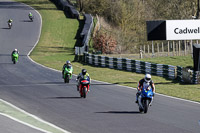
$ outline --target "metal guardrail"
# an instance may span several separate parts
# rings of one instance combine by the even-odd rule
[[[75,47],[75,54],[78,55],[83,55],[84,52],[88,52],[89,50],[89,42],[91,34],[93,27],[93,17],[89,14],[84,14],[85,22],[83,29],[81,33],[81,38],[83,38],[82,42],[81,46],[82,44],[82,47]]]
[[[102,56],[86,53],[84,53],[84,62],[88,64],[100,67],[106,67],[108,68],[121,70],[133,72],[146,74],[147,73],[154,75],[155,75],[169,79],[176,79],[181,82],[195,84],[199,84],[200,82],[200,72],[198,71],[194,71],[190,70],[189,72],[189,76],[185,74],[184,69],[184,68],[177,66],[168,65],[145,62],[137,60],[133,60],[125,58],[117,58]]]
[[[75,47],[75,54],[78,55],[83,55],[84,52],[88,52],[89,50],[89,44],[88,46],[89,42],[91,33],[93,26],[93,17],[89,14],[84,14],[85,23],[82,31],[80,36],[82,37],[82,41],[81,45],[83,46],[79,47]],[[67,0],[51,0],[64,11],[64,13],[69,15],[70,17],[78,19],[79,17],[79,13],[71,3]]]

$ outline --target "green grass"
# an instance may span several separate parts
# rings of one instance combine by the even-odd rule
[[[63,12],[56,9],[55,5],[47,0],[33,0],[30,3],[29,1],[25,4],[29,4],[39,11],[42,16],[43,20],[43,24],[41,37],[39,42],[37,46],[31,54],[31,58],[37,62],[44,65],[58,70],[62,70],[62,66],[66,60],[74,61],[74,47],[76,43],[77,39],[74,39],[77,33],[79,26],[79,22],[75,19],[70,19],[65,17]],[[72,62],[74,69],[74,74],[78,74],[81,70],[83,68],[87,69],[92,79],[109,82],[111,83],[133,87],[137,87],[138,81],[145,76],[144,74],[140,74],[129,72],[122,71],[106,68],[93,67],[91,66],[82,64],[78,62]],[[157,76],[152,76],[153,80],[156,86],[156,92],[168,95],[182,98],[200,102],[200,85],[181,84],[175,81],[165,79]],[[147,59],[143,59],[143,61],[146,61],[163,64],[168,64],[178,66],[176,65],[181,65],[185,66],[186,64],[190,66],[192,61],[191,57],[169,57],[167,58],[161,57],[159,58]],[[40,2],[47,3],[45,4],[40,4]]]
[[[150,58],[140,59],[143,61],[154,63],[160,64],[164,64],[176,66],[188,67],[192,68],[190,67],[193,67],[193,60],[191,56],[175,56],[173,57],[162,57]]]

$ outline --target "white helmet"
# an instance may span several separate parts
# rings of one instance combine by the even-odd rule
[[[150,74],[146,74],[144,79],[145,81],[145,82],[149,83],[151,80],[151,75]]]
[[[17,52],[17,49],[15,49],[13,50]]]
[[[66,64],[71,64],[71,62],[70,61],[66,61]]]

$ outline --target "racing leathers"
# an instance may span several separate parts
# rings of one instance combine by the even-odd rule
[[[151,86],[153,93],[155,93],[155,86],[152,80],[151,80],[148,82],[146,82],[144,78],[140,80],[138,84],[137,90],[138,90],[136,94],[136,103],[138,103],[138,98],[141,93],[141,91],[142,89],[147,87],[150,86]]]

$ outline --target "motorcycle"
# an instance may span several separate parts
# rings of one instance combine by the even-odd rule
[[[150,87],[143,88],[140,95],[139,94],[138,101],[139,110],[142,114],[142,112],[147,113],[149,107],[153,101],[153,98],[154,94],[151,87],[149,86]]]
[[[11,21],[10,23],[9,21],[8,24],[9,29],[11,29],[12,25]]]
[[[64,73],[64,77],[62,78],[64,78],[64,82],[67,83],[69,83],[69,81],[72,77],[73,68],[71,67],[65,67]]]
[[[86,96],[89,91],[90,84],[90,80],[89,77],[85,77],[82,79],[80,79],[80,83],[79,88],[80,97],[86,98]]]
[[[33,23],[34,16],[29,16],[30,21],[32,21]]]
[[[15,52],[12,54],[12,58],[13,64],[17,64],[15,63],[18,62],[18,58],[19,56],[17,52]]]

